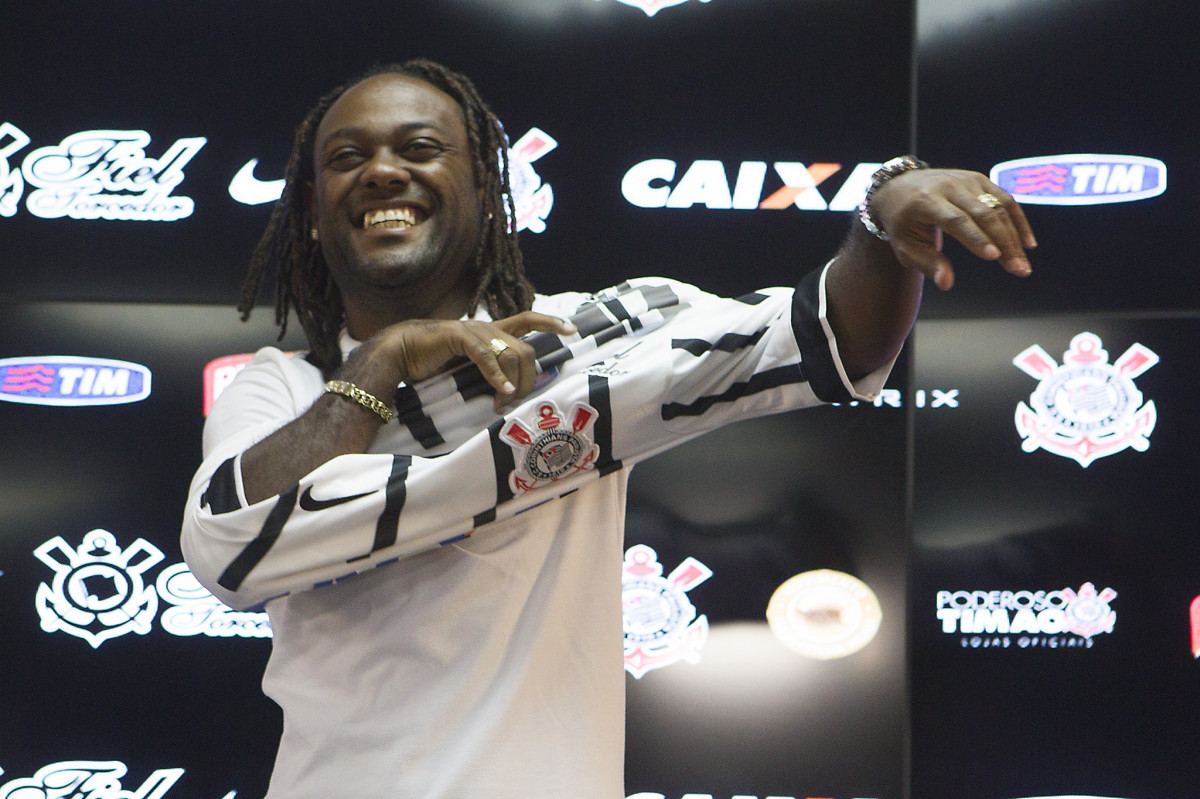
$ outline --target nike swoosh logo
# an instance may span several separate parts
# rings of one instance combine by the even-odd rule
[[[333,507],[376,493],[375,491],[323,500],[312,497],[312,486],[308,486],[304,491],[299,500],[299,506],[306,511],[317,511],[327,509]]]
[[[239,202],[250,205],[261,204],[278,200],[281,195],[286,181],[282,179],[270,181],[263,181],[256,178],[253,172],[259,160],[251,159],[236,173],[229,185],[228,191],[232,198]]]

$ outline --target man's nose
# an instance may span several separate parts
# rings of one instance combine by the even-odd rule
[[[370,161],[362,174],[362,181],[369,187],[395,186],[407,184],[411,179],[411,173],[407,162],[398,156],[385,152],[376,154]]]

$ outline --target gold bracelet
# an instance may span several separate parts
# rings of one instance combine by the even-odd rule
[[[328,393],[335,393],[349,398],[380,416],[386,424],[394,418],[394,412],[384,403],[376,397],[350,382],[338,380],[330,380],[325,385],[324,390]]]

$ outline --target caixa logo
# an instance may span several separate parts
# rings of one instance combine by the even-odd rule
[[[8,161],[32,142],[29,136],[10,122],[0,123],[0,216],[13,217],[23,196],[30,213],[43,218],[173,221],[190,216],[195,208],[192,198],[170,194],[184,180],[184,168],[208,140],[198,137],[177,139],[158,159],[147,155],[146,149],[152,141],[149,133],[142,130],[88,130],[66,136],[59,144],[38,148],[26,154],[19,169]],[[33,189],[25,197],[26,184]]]
[[[19,403],[58,406],[110,405],[137,402],[149,397],[151,390],[151,372],[147,367],[126,361],[74,356],[44,356],[0,359],[0,400]]]
[[[731,168],[720,160],[696,160],[681,172],[675,160],[656,158],[640,162],[629,168],[622,180],[621,191],[626,200],[633,205],[645,208],[686,209],[700,204],[709,209],[757,210],[778,210],[793,207],[810,211],[850,211],[857,207],[870,185],[872,176],[882,164],[875,162],[856,164],[828,202],[817,187],[842,170],[842,164],[825,162],[804,163],[780,161],[770,165],[763,161],[744,161]]]
[[[1167,171],[1164,162],[1153,158],[1125,155],[1070,154],[1019,159],[996,164],[990,171],[991,180],[1008,192],[1019,202],[1029,204],[1071,205],[1087,205],[1142,200],[1162,194],[1167,187]]]

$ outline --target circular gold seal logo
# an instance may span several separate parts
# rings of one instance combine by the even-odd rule
[[[766,616],[773,634],[789,648],[807,657],[825,660],[844,657],[860,650],[874,638],[880,626],[882,614],[878,599],[867,585],[852,575],[832,570],[814,570],[795,575],[783,583],[774,593],[767,608]]]

